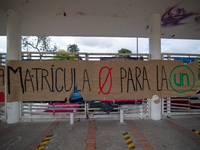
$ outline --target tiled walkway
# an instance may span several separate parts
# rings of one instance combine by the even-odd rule
[[[96,124],[95,121],[90,121],[89,124],[87,137],[85,150],[95,150],[95,128]]]
[[[138,128],[130,118],[125,118],[127,123],[128,123],[129,126],[132,131],[136,137],[137,139],[140,143],[144,150],[154,150],[154,149],[146,139],[141,133],[138,129]]]
[[[150,119],[137,119],[125,118],[124,123],[120,123],[119,120],[113,119],[97,119],[93,120],[87,119],[80,119],[80,121],[75,119],[75,123],[72,125],[70,124],[68,119],[57,119],[53,121],[33,122],[21,122],[17,124],[12,125],[8,125],[4,122],[0,122],[0,150],[8,149],[13,150],[19,149],[26,150],[24,149],[32,150],[36,149],[45,137],[49,135],[53,135],[52,136],[43,149],[54,150],[97,150],[130,150],[124,138],[124,133],[127,133],[130,137],[134,145],[137,150],[169,150],[173,149],[177,150],[188,149],[199,149],[200,145],[200,135],[194,133],[192,130],[200,131],[200,116],[192,115],[187,116],[183,116],[168,118],[164,118],[159,121],[154,121]]]

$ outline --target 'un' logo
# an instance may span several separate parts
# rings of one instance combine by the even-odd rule
[[[169,79],[170,87],[171,85],[172,89],[178,93],[184,93],[189,91],[192,90],[195,84],[195,76],[193,72],[188,66],[184,65],[181,65],[174,67],[170,74]]]

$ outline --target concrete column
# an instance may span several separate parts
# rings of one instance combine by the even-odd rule
[[[151,56],[150,55],[151,60],[156,60],[154,59],[160,60],[161,58],[161,15],[159,14],[152,14],[149,19],[149,52]],[[151,118],[154,120],[161,120],[161,104],[162,106],[160,98],[156,95],[155,94],[151,100],[151,108],[150,106]]]
[[[151,116],[152,120],[161,120],[161,112],[162,114],[161,109],[161,98],[160,100],[159,96],[155,95],[154,94],[151,100],[151,108],[150,106],[151,112]]]
[[[151,60],[157,59],[161,59],[161,15],[159,14],[152,14],[149,19],[149,52],[151,55]]]
[[[20,60],[21,44],[21,14],[17,11],[9,9],[7,11],[7,55],[6,60]],[[8,102],[7,104],[7,97],[6,99],[6,105],[7,119],[7,123],[10,124],[16,123],[19,122],[20,118],[20,110],[21,112],[20,102]],[[7,81],[7,76],[6,78],[6,83]],[[7,91],[6,92],[7,94]]]

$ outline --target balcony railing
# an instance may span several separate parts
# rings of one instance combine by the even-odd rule
[[[150,60],[150,54],[146,54],[142,53],[138,54],[130,53],[125,53],[127,54],[122,53],[118,54],[120,53],[77,53],[59,52],[39,52],[41,53],[35,52],[21,52],[21,57],[22,61],[24,59],[44,60],[48,60],[60,58],[64,59],[67,58],[81,58],[83,60],[100,60],[101,57],[112,57],[127,56],[134,57],[143,58],[143,60]]]

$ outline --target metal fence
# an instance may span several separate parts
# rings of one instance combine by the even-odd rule
[[[200,97],[199,95],[195,95],[192,97],[184,97],[166,98],[162,99],[162,115],[166,115],[168,116],[175,115],[179,115],[196,114],[200,114]],[[195,58],[200,64],[200,54],[192,54],[168,53],[162,53],[162,59],[165,60],[175,60],[173,59],[177,57],[186,58]],[[198,87],[200,90],[200,77],[198,80]],[[198,72],[198,77],[200,73],[200,72]]]
[[[73,104],[61,103],[58,105],[57,105],[58,103],[23,103],[22,101],[21,106],[21,118],[23,119],[27,119],[30,121],[34,118],[68,118],[70,117],[70,113],[73,113],[75,118],[86,118],[87,112],[87,107],[86,103],[84,104]]]
[[[168,116],[175,115],[179,115],[196,114],[200,114],[200,99],[197,97],[185,98],[187,97],[181,97],[177,98],[166,98],[162,100],[162,115],[166,115]]]
[[[197,57],[200,57],[200,54],[195,54],[181,53],[162,53],[161,56],[162,60],[174,60],[175,57],[182,57],[197,58],[200,62],[200,58]]]
[[[114,57],[127,56],[139,58],[143,58],[143,60],[150,60],[150,54],[146,54],[142,53],[138,54],[130,53],[123,54],[125,53],[78,53],[60,52],[39,52],[41,53],[35,52],[21,52],[21,58],[22,60],[26,59],[30,60],[47,60],[64,59],[68,59],[75,58],[85,60],[100,60],[101,57]]]
[[[6,119],[5,110],[5,106],[0,106],[0,120],[5,120]]]
[[[0,66],[5,66],[6,58],[6,53],[0,53]]]
[[[120,114],[119,110],[122,109],[124,112],[124,116],[127,117],[133,117],[140,118],[149,117],[149,111],[148,100],[143,99],[142,104],[138,104],[134,105],[130,104],[124,105],[118,105],[120,106],[114,108],[111,112],[108,113],[103,111],[100,107],[90,107],[91,104],[87,103],[83,104],[77,104],[57,103],[32,103],[22,102],[21,105],[21,119],[24,119],[30,121],[34,118],[70,118],[70,114],[73,113],[75,118],[119,118]]]

